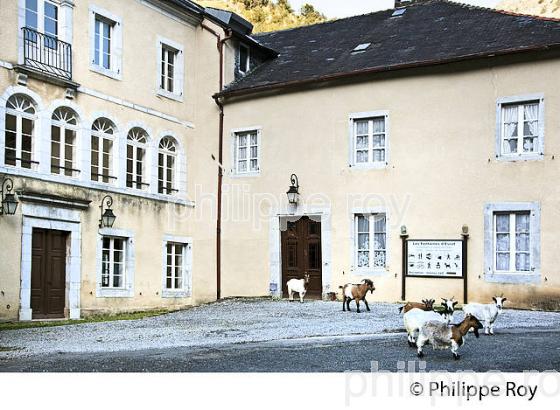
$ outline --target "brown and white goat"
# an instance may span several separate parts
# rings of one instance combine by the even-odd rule
[[[432,345],[433,349],[446,349],[451,348],[455,360],[459,360],[458,348],[464,344],[464,337],[472,327],[475,335],[478,339],[479,335],[478,330],[483,328],[481,322],[473,315],[467,314],[465,318],[461,323],[452,326],[436,321],[430,321],[426,323],[421,327],[419,335],[416,342],[417,348],[417,354],[419,358],[424,356],[422,348],[428,342]]]
[[[416,308],[426,311],[432,311],[435,300],[433,299],[424,299],[421,303],[417,302],[408,302],[403,306],[399,307],[399,312],[406,313],[411,310],[411,309]]]
[[[353,300],[356,302],[357,309],[357,313],[360,313],[360,301],[364,301],[367,311],[371,311],[370,310],[366,297],[368,291],[372,293],[375,289],[373,282],[369,279],[363,279],[360,284],[347,284],[340,288],[342,289],[343,303],[343,311],[351,311],[350,306],[350,301]]]
[[[287,283],[287,288],[290,301],[293,301],[293,295],[295,292],[299,293],[300,302],[303,303],[305,295],[307,291],[310,279],[310,275],[306,273],[303,279],[290,279]]]

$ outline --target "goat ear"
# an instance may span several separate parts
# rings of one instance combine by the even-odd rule
[[[495,303],[497,303],[497,301],[496,297],[494,297],[492,298]]]
[[[453,306],[457,305],[458,303],[459,302],[455,301],[453,302]]]
[[[502,302],[504,302],[508,299],[504,297],[502,300]]]

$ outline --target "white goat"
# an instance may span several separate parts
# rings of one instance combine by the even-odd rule
[[[470,314],[480,319],[480,321],[484,323],[484,330],[486,335],[494,335],[494,324],[497,318],[502,312],[503,304],[507,299],[503,295],[494,297],[493,298],[494,303],[489,304],[471,303],[464,306],[463,310],[465,314]]]
[[[290,279],[287,283],[287,287],[290,301],[293,301],[293,296],[294,292],[299,293],[300,301],[302,304],[306,293],[310,278],[310,274],[305,274],[303,279]]]
[[[408,342],[409,346],[414,347],[415,345],[416,339],[420,330],[425,323],[432,321],[449,324],[453,317],[453,314],[445,311],[441,313],[438,313],[434,311],[426,311],[416,308],[414,308],[403,315],[404,323],[408,336]]]

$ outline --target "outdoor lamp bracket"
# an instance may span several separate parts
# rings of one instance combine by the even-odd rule
[[[106,195],[102,200],[100,205],[101,213],[101,217],[99,221],[99,228],[111,228],[115,221],[116,217],[111,208],[113,204],[113,200],[110,195]]]
[[[0,215],[14,215],[16,211],[18,206],[18,202],[13,191],[13,181],[9,178],[5,178],[0,186]]]
[[[299,183],[298,178],[296,174],[292,174],[290,179],[291,183],[291,186],[290,186],[288,191],[287,192],[288,200],[290,204],[297,204],[297,203],[299,199]]]

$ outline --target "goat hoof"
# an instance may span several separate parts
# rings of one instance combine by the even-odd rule
[[[424,353],[422,352],[418,352],[417,355],[417,357],[421,358],[424,357]]]
[[[410,341],[408,341],[409,348],[410,347],[415,347],[416,346],[415,343],[414,343]]]
[[[453,354],[454,360],[458,360],[460,359],[460,355],[458,354]]]

